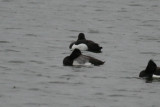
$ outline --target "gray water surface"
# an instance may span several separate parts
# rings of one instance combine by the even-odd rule
[[[153,59],[159,66],[160,64],[160,1],[158,0],[0,0],[0,103],[1,107],[159,107],[160,101],[160,85],[159,81],[154,81],[151,83],[146,83],[145,80],[138,78],[139,72],[145,68],[149,59]],[[71,53],[68,47],[71,42],[77,39],[77,37],[80,32],[86,33],[86,38],[96,42],[103,46],[103,52],[98,54],[89,52],[83,52],[83,54],[95,57],[106,62],[103,66],[79,67],[66,67],[62,65],[63,58]]]

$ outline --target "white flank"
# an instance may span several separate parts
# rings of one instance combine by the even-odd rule
[[[154,75],[153,73],[153,78],[160,78],[160,75]]]
[[[73,65],[83,65],[77,62],[78,61],[73,61]]]
[[[91,66],[93,65],[89,62],[85,63],[86,66]]]
[[[73,64],[75,66],[92,66],[92,64],[88,62],[82,63],[77,62],[79,61],[74,61]]]
[[[88,50],[88,48],[86,44],[82,44],[76,45],[74,44],[71,49],[73,52],[74,49],[78,49],[82,51]]]
[[[88,57],[84,56],[85,55],[81,55],[73,61],[73,65],[78,65],[89,66],[93,65],[88,61]]]

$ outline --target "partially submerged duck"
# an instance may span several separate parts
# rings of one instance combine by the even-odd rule
[[[157,67],[156,63],[152,60],[149,60],[148,64],[145,70],[141,71],[139,75],[139,77],[146,78],[160,78],[160,67]]]
[[[84,33],[80,33],[78,36],[78,37],[77,41],[74,42],[70,44],[69,48],[72,50],[77,49],[81,50],[82,51],[89,51],[97,53],[100,53],[102,48],[103,47],[99,46],[99,44],[94,42],[90,40],[86,40]]]
[[[66,66],[81,65],[93,65],[98,66],[104,64],[105,62],[90,56],[84,55],[83,55],[79,49],[74,49],[70,56],[66,56],[63,60],[63,65]]]

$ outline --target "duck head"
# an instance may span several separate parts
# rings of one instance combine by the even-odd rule
[[[78,40],[85,40],[86,39],[84,33],[79,33],[78,38]]]

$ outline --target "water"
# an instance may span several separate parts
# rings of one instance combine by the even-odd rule
[[[154,81],[151,83],[146,83],[145,80],[138,78],[139,72],[145,68],[149,59],[153,59],[159,66],[160,64],[159,54],[160,42],[160,21],[159,0],[0,0],[0,81],[0,101],[1,107],[159,107],[160,91],[160,85],[159,81]],[[69,49],[69,44],[73,41],[77,39],[77,35],[81,32],[86,33],[86,38],[98,42],[103,48],[103,53],[98,54],[89,52],[83,52],[83,54],[92,56],[107,62],[103,65],[98,67],[63,67],[62,62],[63,58],[71,53]]]

